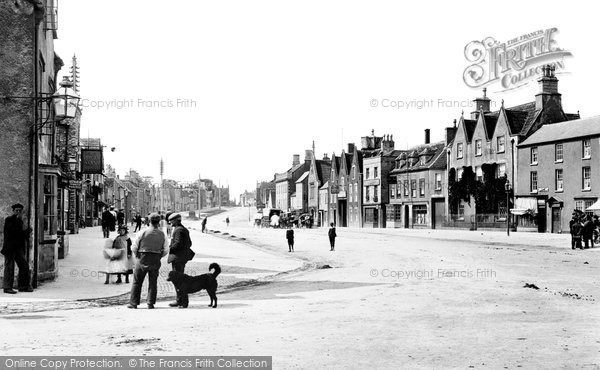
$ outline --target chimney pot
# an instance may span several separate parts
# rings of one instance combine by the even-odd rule
[[[429,144],[430,142],[430,129],[425,129],[425,144]]]

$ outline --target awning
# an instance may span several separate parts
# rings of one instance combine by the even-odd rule
[[[596,201],[596,202],[586,209],[586,211],[595,211],[600,210],[600,200]]]
[[[515,208],[510,209],[510,213],[516,215],[533,214],[537,214],[537,197],[522,197],[515,199]]]
[[[564,202],[561,198],[553,196],[552,196],[547,200],[548,204],[564,204]]]

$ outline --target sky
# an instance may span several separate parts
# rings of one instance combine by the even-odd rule
[[[104,0],[60,0],[59,5],[59,29],[55,47],[65,64],[59,75],[67,73],[73,54],[79,59],[82,114],[81,137],[100,137],[105,146],[116,148],[114,152],[105,151],[105,163],[111,164],[121,176],[131,168],[143,175],[160,179],[160,158],[165,162],[164,178],[190,182],[200,176],[231,187],[231,198],[238,199],[241,192],[254,189],[258,180],[272,180],[274,173],[287,171],[295,153],[303,156],[315,141],[316,156],[339,154],[351,142],[359,144],[363,135],[392,135],[398,150],[423,143],[425,128],[431,129],[431,141],[443,140],[445,127],[473,110],[472,99],[482,95],[481,88],[468,87],[462,75],[471,64],[464,56],[467,43],[491,37],[502,43],[534,31],[556,28],[555,45],[573,54],[563,60],[564,68],[557,73],[565,112],[580,112],[583,118],[600,114],[595,91],[599,83],[597,34],[590,25],[597,24],[594,4],[582,3],[505,1],[501,4],[476,1],[451,2],[343,1],[292,1]],[[488,85],[487,96],[492,99],[492,109],[499,109],[502,98],[506,107],[533,101],[539,89],[536,80],[506,92],[499,83]]]

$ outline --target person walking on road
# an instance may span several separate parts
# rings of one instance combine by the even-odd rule
[[[206,231],[207,217],[205,217],[202,222],[201,224],[202,228],[202,233],[205,233]]]
[[[572,249],[576,249],[577,248],[582,249],[581,239],[582,229],[582,225],[579,220],[578,216],[574,213],[573,214],[572,218],[569,223],[571,238],[571,243]]]
[[[136,231],[141,230],[142,220],[142,218],[140,214],[138,214],[135,218],[135,227],[134,232],[138,232]]]
[[[188,229],[181,224],[181,215],[177,213],[173,213],[169,218],[169,221],[173,227],[171,242],[169,249],[168,263],[171,263],[173,271],[184,273],[186,263],[194,258],[195,253],[191,250],[192,242],[190,238]],[[185,296],[178,291],[177,294],[177,300],[169,304],[168,306],[185,308]]]
[[[337,237],[336,230],[334,223],[330,223],[330,229],[329,227],[328,235],[330,243],[330,247],[331,247],[330,251],[334,251],[335,245],[335,238]]]
[[[294,230],[290,227],[288,227],[288,229],[286,232],[286,237],[288,244],[289,252],[293,252],[294,250]]]
[[[14,267],[16,262],[19,271],[18,278],[18,292],[32,292],[33,290],[30,284],[30,274],[29,265],[26,258],[27,246],[27,242],[31,230],[30,228],[24,229],[24,225],[21,217],[24,206],[18,203],[12,206],[12,210],[13,214],[5,218],[4,229],[4,240],[1,252],[4,256],[3,291],[8,294],[16,294],[17,292],[13,289],[14,281]]]
[[[101,222],[103,233],[103,237],[108,239],[110,235],[110,231],[114,231],[116,220],[112,213],[113,212],[110,212],[108,207],[105,207],[105,209],[101,216]]]
[[[229,227],[230,222],[229,217],[226,217],[225,223],[226,221],[226,226]]]
[[[150,227],[139,234],[133,244],[131,249],[137,258],[133,276],[133,283],[128,308],[136,309],[140,302],[141,290],[146,274],[148,274],[149,278],[147,303],[149,309],[153,309],[156,302],[157,292],[157,281],[161,264],[160,259],[167,255],[168,247],[168,241],[165,234],[160,230],[159,225],[161,218],[158,214],[154,213],[150,215]]]

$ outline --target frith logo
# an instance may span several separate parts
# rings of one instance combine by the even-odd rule
[[[558,31],[557,27],[544,30],[539,30],[510,40],[502,43],[491,37],[486,38],[481,41],[473,41],[465,46],[464,53],[468,62],[473,63],[464,70],[463,79],[466,84],[473,88],[479,88],[497,83],[501,85],[501,91],[510,90],[524,85],[531,80],[541,76],[542,72],[541,67],[548,64],[552,65],[559,70],[564,70],[564,58],[572,55],[569,51],[563,50],[557,46],[554,37]]]

